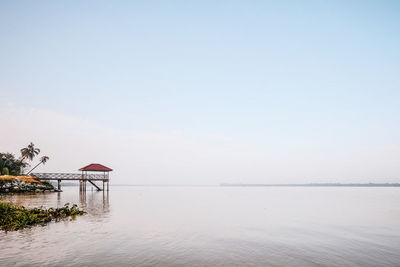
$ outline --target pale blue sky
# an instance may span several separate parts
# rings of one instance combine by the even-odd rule
[[[272,154],[291,153],[300,145],[303,149],[317,149],[322,154],[337,150],[345,155],[354,150],[367,151],[371,147],[395,147],[395,156],[400,156],[400,79],[400,1],[67,1],[0,1],[0,99],[5,105],[45,110],[92,122],[114,130],[157,133],[182,132],[189,135],[214,135],[230,139],[234,143],[251,143],[256,153],[268,148]],[[391,177],[400,177],[400,169],[385,175]],[[316,177],[326,177],[324,173],[312,173]],[[387,157],[386,161],[397,162]],[[263,170],[257,174],[262,178]]]

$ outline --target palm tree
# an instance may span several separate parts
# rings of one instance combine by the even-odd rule
[[[32,142],[25,148],[20,149],[22,157],[21,161],[22,161],[26,158],[30,159],[30,161],[32,161],[34,157],[40,153],[40,149],[39,148],[35,148],[34,144]]]
[[[41,164],[45,165],[44,164],[49,160],[49,157],[47,156],[42,156],[39,163],[28,172],[27,175],[30,173]]]
[[[40,153],[40,149],[39,148],[35,148],[35,145],[31,142],[27,147],[23,148],[19,151],[21,151],[22,158],[21,156],[20,163],[22,164],[25,159],[27,158],[31,161],[32,161],[34,157]],[[20,172],[22,172],[23,168],[22,169],[21,167]]]

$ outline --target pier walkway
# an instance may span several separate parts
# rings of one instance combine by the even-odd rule
[[[91,174],[71,173],[32,173],[32,175],[36,177],[37,180],[86,180],[99,181],[103,181],[107,180],[108,182],[108,177],[103,174]]]
[[[107,192],[109,189],[109,172],[113,170],[100,164],[91,164],[80,169],[81,173],[31,173],[37,180],[47,180],[49,181],[54,180],[58,180],[58,190],[61,190],[61,181],[80,181],[80,190],[86,191],[86,182],[88,182],[94,186],[98,191],[104,191],[105,187],[105,183],[107,183]],[[103,187],[101,188],[93,182],[96,181],[103,181]],[[91,172],[102,172],[100,173],[89,173]]]

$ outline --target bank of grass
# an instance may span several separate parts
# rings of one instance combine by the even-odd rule
[[[0,181],[16,181],[28,183],[40,183],[39,181],[35,179],[31,176],[18,176],[4,175],[0,175]]]
[[[9,231],[13,231],[39,224],[39,225],[43,225],[53,220],[58,221],[70,217],[74,218],[78,215],[83,215],[85,212],[77,207],[76,203],[70,207],[68,202],[65,206],[61,208],[52,208],[46,209],[42,207],[29,209],[22,206],[19,206],[7,203],[0,203],[0,230]]]

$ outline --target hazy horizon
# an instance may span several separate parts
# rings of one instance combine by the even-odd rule
[[[46,165],[37,168],[37,172],[73,172],[90,163],[100,163],[113,168],[110,181],[117,184],[180,184],[261,183],[397,183],[400,177],[400,16],[400,1],[352,1],[252,2],[228,1],[178,2],[79,1],[59,2],[0,1],[0,111],[1,117],[0,152],[10,152],[18,155],[21,148],[32,142],[51,158]]]

